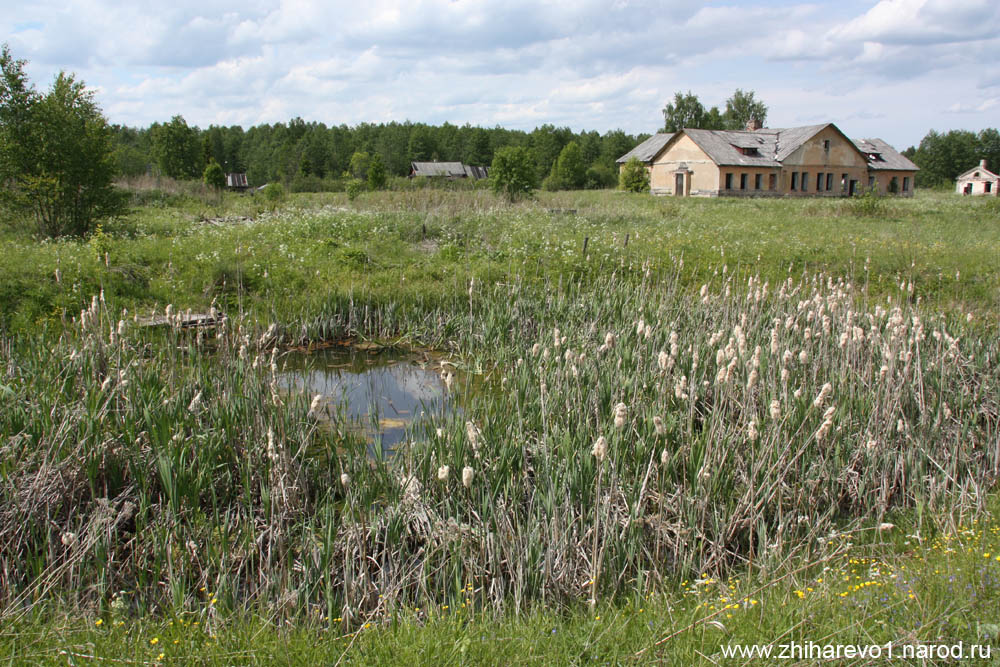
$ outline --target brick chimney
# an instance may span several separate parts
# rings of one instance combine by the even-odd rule
[[[745,126],[746,131],[756,131],[762,129],[762,124],[760,120],[756,118],[752,117],[747,121],[746,128]]]
[[[986,170],[987,168],[987,163],[986,159],[981,159],[980,161],[980,165],[979,165],[981,169]]]

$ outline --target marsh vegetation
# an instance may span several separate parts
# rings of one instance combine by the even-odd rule
[[[1000,345],[997,338],[1000,215],[990,204],[935,195],[892,201],[875,218],[849,201],[675,201],[607,192],[542,194],[537,201],[509,207],[486,192],[428,191],[297,197],[273,211],[247,198],[212,203],[185,196],[144,195],[148,203],[87,241],[40,242],[6,231],[2,274],[4,343],[0,348],[0,472],[0,571],[5,618],[20,617],[42,599],[117,616],[204,611],[210,590],[209,616],[238,611],[354,629],[403,609],[449,606],[497,613],[641,599],[688,582],[740,573],[763,578],[832,556],[843,544],[829,537],[871,530],[905,510],[945,527],[982,512],[1000,470]],[[350,428],[324,428],[313,392],[293,392],[282,379],[290,346],[347,339],[437,350],[455,369],[446,391],[462,405],[411,428],[392,456],[373,455]],[[134,316],[215,308],[226,316],[216,329],[140,327]]]

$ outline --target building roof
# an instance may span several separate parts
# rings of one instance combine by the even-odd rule
[[[480,180],[488,177],[489,168],[484,166],[463,165],[466,176],[474,180]]]
[[[648,138],[630,151],[616,160],[616,163],[625,163],[635,156],[640,162],[649,163],[654,158],[674,135],[673,133],[657,133]]]
[[[1000,178],[1000,175],[997,174],[987,169],[985,165],[985,160],[982,160],[978,166],[971,168],[957,176],[955,180],[961,180],[971,178],[976,178],[973,175],[979,172],[979,178],[982,180],[990,180]]]
[[[226,181],[226,186],[232,188],[244,188],[248,187],[247,177],[246,173],[228,173],[225,175]]]
[[[466,176],[465,166],[460,162],[411,162],[411,168],[413,176],[431,176],[462,177]]]
[[[873,138],[869,139],[852,139],[853,143],[867,156],[869,169],[873,170],[916,171],[920,169],[915,164],[881,139]]]

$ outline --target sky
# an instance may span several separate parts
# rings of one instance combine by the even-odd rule
[[[723,104],[736,89],[750,90],[769,107],[767,126],[782,127],[833,122],[850,137],[881,137],[901,150],[917,143],[930,130],[1000,127],[1000,2],[994,0],[841,0],[825,3],[788,0],[532,1],[516,0],[370,0],[366,2],[186,0],[150,4],[104,0],[0,0],[0,33],[16,58],[29,60],[26,70],[39,89],[46,90],[59,70],[70,71],[95,91],[98,103],[111,123],[142,127],[181,114],[190,125],[253,125],[301,118],[330,125],[406,121],[530,130],[545,123],[572,129],[653,133],[663,126],[662,108],[678,91],[695,93],[706,107]]]

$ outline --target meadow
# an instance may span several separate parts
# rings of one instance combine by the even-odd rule
[[[642,659],[643,648],[669,662],[658,640],[678,631],[690,660],[712,631],[744,638],[845,629],[849,636],[977,639],[995,608],[994,546],[989,515],[1000,462],[1000,208],[993,202],[926,192],[908,200],[672,200],[605,192],[540,194],[535,201],[508,207],[484,190],[297,195],[278,203],[237,196],[137,190],[135,211],[85,240],[38,242],[12,226],[2,231],[0,383],[0,572],[6,633],[0,648],[45,657],[53,641],[146,660],[168,660],[166,637],[217,662],[243,661],[257,637],[265,654],[286,627],[295,641],[364,662],[399,642],[474,662],[506,626],[517,648],[539,627],[569,636],[556,659]],[[419,424],[393,457],[366,457],[364,444],[316,418],[317,398],[283,391],[277,378],[288,349],[332,340],[368,341],[444,352],[460,372],[463,414]],[[903,590],[897,577],[935,537],[961,545],[927,560],[939,572],[950,558],[965,558],[963,580],[980,596],[960,606],[926,567]],[[848,608],[823,570],[892,586],[896,616]],[[225,317],[215,329],[182,328],[180,313],[215,309]],[[143,327],[141,317],[164,314],[174,326]],[[197,642],[175,632],[198,621]]]

